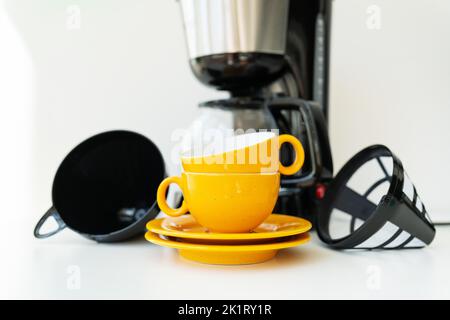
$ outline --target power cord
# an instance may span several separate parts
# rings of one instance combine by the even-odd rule
[[[450,226],[450,222],[439,222],[437,223],[433,223],[434,226]]]

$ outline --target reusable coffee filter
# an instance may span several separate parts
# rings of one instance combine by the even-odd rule
[[[329,186],[323,201],[320,213],[317,218],[317,228],[320,239],[335,249],[386,249],[419,248],[431,243],[435,235],[435,229],[428,215],[425,207],[418,195],[417,191],[404,170],[401,162],[387,147],[380,145],[375,145],[362,150],[346,163]]]

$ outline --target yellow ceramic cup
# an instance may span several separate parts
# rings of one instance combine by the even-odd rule
[[[182,156],[181,160],[184,171],[188,172],[209,173],[256,173],[279,172],[284,175],[292,175],[299,171],[303,165],[305,156],[303,147],[301,143],[298,139],[291,135],[284,134],[279,136],[272,132],[259,132],[235,136],[228,139],[229,144],[225,142],[223,148],[227,151],[199,156]],[[285,166],[280,163],[279,156],[279,150],[284,143],[290,144],[293,148],[295,154],[295,158],[292,164]]]
[[[157,201],[160,209],[168,215],[175,217],[190,212],[199,224],[214,232],[233,233],[249,232],[262,223],[272,212],[277,200],[280,183],[280,173],[237,174],[227,173],[223,174],[201,173],[182,173],[182,177],[168,177],[160,185],[157,192]],[[174,209],[168,206],[166,200],[166,191],[171,183],[178,184],[182,190],[184,198],[181,207]]]

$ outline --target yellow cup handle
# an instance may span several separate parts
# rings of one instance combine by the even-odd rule
[[[285,134],[279,136],[278,140],[280,150],[283,143],[287,143],[291,144],[294,149],[295,155],[295,159],[292,164],[288,166],[283,166],[280,162],[279,167],[280,173],[284,175],[292,175],[296,173],[300,170],[304,163],[305,155],[303,147],[300,141],[295,137],[291,135]]]
[[[177,184],[183,191],[182,185],[183,185],[181,177],[172,176],[167,178],[162,181],[158,188],[157,193],[157,202],[160,209],[169,216],[176,217],[180,216],[188,212],[188,208],[187,204],[184,200],[180,207],[175,209],[170,207],[167,203],[166,198],[166,193],[169,186],[173,183]]]

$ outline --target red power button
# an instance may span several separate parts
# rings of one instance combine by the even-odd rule
[[[320,200],[324,198],[326,190],[326,189],[325,185],[321,184],[317,184],[319,185],[316,185],[315,194],[316,199]]]

